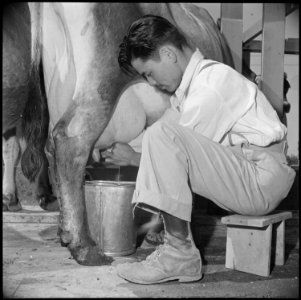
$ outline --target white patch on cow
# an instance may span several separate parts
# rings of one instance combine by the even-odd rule
[[[98,74],[99,70],[91,68],[91,62],[95,61],[95,58],[99,56],[95,52],[96,48],[94,44],[96,43],[95,36],[95,21],[93,18],[93,9],[97,3],[86,3],[82,2],[78,3],[67,2],[62,4],[64,9],[64,15],[70,36],[70,43],[72,46],[74,64],[76,68],[76,75],[77,79],[74,89],[73,99],[79,98],[83,91],[97,89],[99,82]]]
[[[87,31],[90,24],[91,23],[87,22],[81,32],[82,37],[84,34],[85,36],[86,31]]]
[[[75,115],[70,122],[67,128],[66,133],[69,138],[79,136],[79,133],[81,133],[83,128],[86,128],[84,122],[85,124],[86,119],[83,117],[81,112],[77,110]]]
[[[75,97],[76,90],[83,92],[83,88],[78,86],[79,82],[82,82],[84,77],[91,73],[88,69],[90,63],[95,55],[92,50],[91,41],[92,40],[90,26],[86,29],[86,33],[83,37],[81,33],[84,27],[87,23],[91,23],[91,12],[96,3],[49,3],[45,2],[40,4],[42,7],[42,20],[40,26],[42,29],[42,38],[43,52],[42,50],[43,60],[45,87],[48,101],[48,105],[50,117],[50,123],[54,126],[62,116]],[[31,11],[34,11],[35,5],[31,5]],[[32,22],[38,22],[34,17]],[[33,35],[38,33],[33,32]]]

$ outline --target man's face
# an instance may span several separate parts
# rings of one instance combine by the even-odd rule
[[[160,55],[160,58],[151,58],[147,60],[143,60],[139,58],[134,58],[131,62],[132,65],[140,75],[144,77],[149,83],[151,85],[165,92],[170,93],[174,93],[180,84],[182,78],[182,74],[177,64],[171,59],[166,55],[162,54],[164,55]]]

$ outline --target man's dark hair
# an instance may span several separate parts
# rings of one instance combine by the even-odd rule
[[[127,35],[124,37],[123,42],[119,45],[120,50],[118,58],[119,65],[124,72],[131,74],[138,74],[131,65],[132,58],[139,58],[143,60],[149,59],[149,58],[154,56],[159,46],[166,44],[171,44],[181,50],[184,48],[182,47],[188,44],[184,36],[180,33],[176,27],[163,17],[151,15],[146,15],[132,23],[132,24],[129,28]]]

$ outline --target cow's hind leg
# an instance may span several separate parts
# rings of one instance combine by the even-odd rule
[[[73,257],[79,264],[88,265],[102,265],[111,263],[112,259],[102,254],[100,249],[91,238],[88,225],[84,197],[84,191],[83,187],[85,168],[90,152],[94,144],[106,125],[108,118],[108,106],[104,106],[99,103],[92,104],[90,103],[77,105],[73,103],[72,105],[57,124],[54,129],[53,134],[55,145],[55,161],[60,197],[60,213],[61,240],[63,244],[67,245]]]
[[[58,200],[54,193],[53,195],[54,188],[52,188],[49,179],[50,173],[48,168],[49,164],[46,156],[45,155],[44,159],[40,172],[37,179],[36,194],[37,200],[41,208],[48,211],[58,211],[59,209]]]
[[[2,151],[4,168],[3,177],[3,211],[18,211],[22,209],[20,202],[17,196],[16,177],[16,168],[18,163],[20,151],[20,146],[16,135],[12,135],[7,138],[3,137],[3,146]]]

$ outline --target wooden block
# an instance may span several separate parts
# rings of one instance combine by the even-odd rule
[[[276,213],[268,215],[262,216],[248,216],[235,214],[233,215],[222,217],[221,221],[223,224],[230,225],[234,225],[259,227],[259,228],[291,218],[292,218],[292,212],[279,212],[281,213]]]
[[[229,268],[254,274],[262,276],[269,276],[271,263],[272,239],[272,234],[275,239],[275,265],[283,265],[285,258],[285,220],[293,217],[292,212],[279,212],[263,216],[252,216],[234,215],[223,217],[220,222],[227,225],[226,258],[226,268]]]
[[[270,272],[271,251],[272,223],[268,226],[263,228],[252,228],[228,225],[227,228],[226,257],[226,268],[234,269],[237,270],[262,276],[269,276]]]

